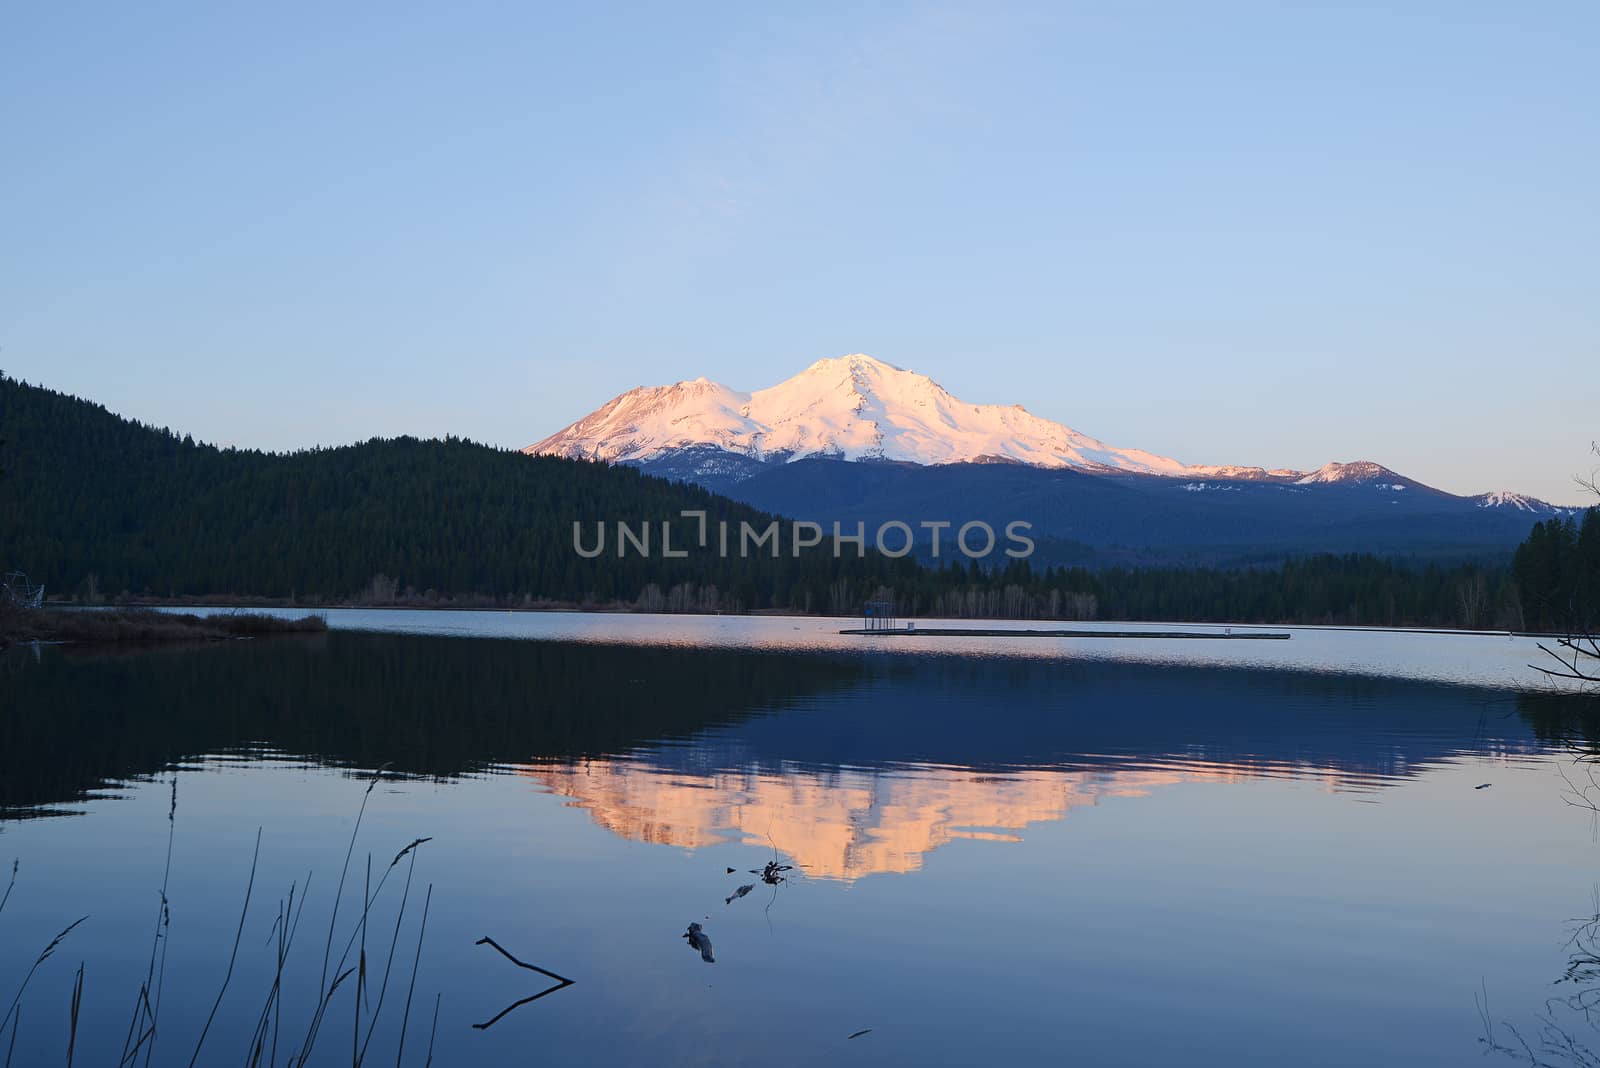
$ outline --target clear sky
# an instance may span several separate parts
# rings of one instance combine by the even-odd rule
[[[1312,467],[1329,460],[1371,459],[1458,493],[1507,488],[1572,502],[1600,422],[1600,3],[1527,3],[785,5],[11,4],[0,17],[0,368],[224,444],[287,448],[397,434],[458,434],[514,447],[539,439],[627,388],[704,375],[744,390],[772,384],[821,357],[859,350],[928,374],[968,401],[1017,403],[1113,443],[1200,462]]]

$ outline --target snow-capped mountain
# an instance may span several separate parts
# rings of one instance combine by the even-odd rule
[[[974,405],[960,400],[927,377],[860,354],[818,361],[794,377],[766,389],[743,393],[703,378],[629,391],[525,452],[631,464],[652,475],[695,483],[777,515],[826,523],[984,519],[996,528],[1016,518],[1030,522],[1047,546],[1040,552],[1059,561],[1229,561],[1319,551],[1470,557],[1503,554],[1525,537],[1533,520],[1570,511],[1510,492],[1464,498],[1434,489],[1371,461],[1329,463],[1313,471],[1193,464],[1145,451],[1114,446],[1016,406]]]
[[[1562,508],[1536,498],[1508,491],[1494,491],[1469,498],[1480,508],[1491,509],[1502,509],[1544,515],[1554,514],[1573,515],[1582,512],[1579,508]]]
[[[961,401],[931,379],[862,354],[820,360],[792,378],[766,389],[743,393],[702,378],[661,387],[642,387],[622,394],[588,416],[524,450],[529,453],[635,463],[649,462],[674,451],[709,446],[762,462],[820,457],[854,460],[892,460],[928,465],[968,462],[1014,462],[1040,467],[1207,478],[1297,478],[1300,472],[1245,467],[1192,465],[1142,450],[1115,447],[1017,406],[977,405]]]

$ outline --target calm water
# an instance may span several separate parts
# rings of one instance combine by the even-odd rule
[[[374,883],[405,844],[422,836],[405,912],[397,910],[410,857],[395,865],[369,919],[367,1003],[376,1005],[392,938],[398,946],[368,1057],[394,1062],[425,898],[428,912],[406,1038],[405,1063],[423,1063],[439,995],[434,1063],[972,1063],[1454,1065],[1481,1058],[1475,994],[1487,988],[1494,1018],[1534,1032],[1568,960],[1569,919],[1593,913],[1600,857],[1590,820],[1565,797],[1587,725],[1570,699],[1517,694],[1538,654],[1524,638],[1304,630],[1287,643],[915,639],[868,643],[819,620],[349,611],[331,613],[328,636],[120,653],[25,648],[0,660],[0,861],[21,860],[16,888],[0,917],[0,1013],[40,948],[69,921],[88,915],[28,985],[14,1064],[63,1063],[73,973],[85,966],[78,1064],[116,1063],[147,971],[167,849],[172,779],[177,781],[165,975],[153,1064],[186,1064],[227,969],[259,827],[260,857],[234,972],[199,1063],[243,1063],[272,984],[280,901],[306,902],[286,965],[278,1063],[303,1042],[317,1000],[332,899],[371,769],[391,768],[367,801],[329,967],[336,974],[371,859]],[[311,1062],[350,1063],[356,976],[334,992]],[[481,936],[576,983],[475,1028],[551,983],[475,943]],[[679,937],[692,920],[713,938],[716,962],[708,965]],[[793,868],[778,887],[747,873],[776,858]]]

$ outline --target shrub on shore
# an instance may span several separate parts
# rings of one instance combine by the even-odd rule
[[[313,614],[293,619],[258,613],[224,613],[208,616],[163,612],[150,609],[74,610],[47,607],[36,609],[0,606],[0,645],[28,641],[101,642],[205,641],[284,634],[326,632],[325,618]]]

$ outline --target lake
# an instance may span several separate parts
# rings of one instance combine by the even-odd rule
[[[1102,1065],[1457,1065],[1482,1059],[1484,995],[1495,1040],[1539,1046],[1542,1014],[1600,1048],[1579,1015],[1551,997],[1582,996],[1585,983],[1564,983],[1575,919],[1595,915],[1600,853],[1591,812],[1572,805],[1596,723],[1570,696],[1538,691],[1533,639],[1485,635],[1294,629],[1291,642],[840,637],[841,620],[335,609],[327,635],[136,650],[18,648],[0,656],[0,862],[20,868],[0,918],[0,1014],[53,934],[86,915],[31,977],[21,1000],[14,1064],[64,1064],[74,977],[84,968],[76,1062],[113,1065],[138,1034],[155,1064],[187,1064],[215,1006],[198,1063],[282,1063],[309,1043],[311,1064],[375,1063],[439,1063],[880,1064],[1075,1063]],[[710,964],[681,937],[694,921],[714,944]],[[480,941],[573,982],[557,986]]]

